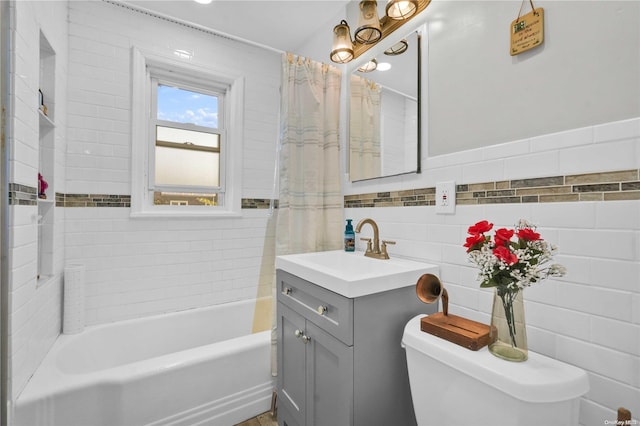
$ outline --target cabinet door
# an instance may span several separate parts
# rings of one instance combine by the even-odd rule
[[[278,404],[284,406],[285,410],[279,411],[279,424],[298,425],[303,425],[306,414],[305,407],[306,385],[306,346],[299,332],[305,333],[305,319],[301,316],[281,303],[277,303],[278,327],[277,355],[278,363]],[[292,418],[285,419],[288,415]]]
[[[307,365],[307,378],[306,425],[321,426],[348,426],[353,424],[353,347],[346,345],[311,322],[306,321],[306,334],[310,339],[306,345]]]

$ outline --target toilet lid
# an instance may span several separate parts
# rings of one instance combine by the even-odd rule
[[[529,351],[528,360],[523,362],[512,362],[501,359],[491,354],[486,347],[473,351],[420,330],[420,319],[426,315],[418,315],[410,320],[405,327],[402,342],[403,347],[407,347],[420,352],[505,393],[526,402],[545,403],[563,401],[576,398],[586,393],[589,389],[588,378],[585,371],[572,365]]]

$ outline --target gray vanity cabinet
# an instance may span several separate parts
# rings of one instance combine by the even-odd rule
[[[277,307],[278,329],[278,426],[410,426],[416,424],[411,399],[404,351],[400,346],[404,325],[416,314],[433,312],[435,307],[421,303],[415,295],[415,285],[355,298],[348,298],[281,270],[277,270],[278,300]]]
[[[278,305],[282,340],[281,350],[282,360],[278,370],[282,385],[279,390],[279,412],[280,424],[289,426],[304,425],[349,425],[352,414],[352,404],[347,402],[351,397],[353,384],[343,378],[352,375],[353,361],[353,349],[305,319],[281,303]],[[296,338],[297,330],[303,331],[304,335]],[[304,338],[309,339],[305,344]]]

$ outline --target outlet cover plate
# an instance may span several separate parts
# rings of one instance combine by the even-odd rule
[[[455,181],[448,181],[446,182],[440,182],[436,183],[436,214],[451,214],[455,213],[456,197]]]

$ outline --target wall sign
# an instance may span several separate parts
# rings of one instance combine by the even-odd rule
[[[530,0],[532,11],[520,17],[524,0],[523,0],[517,19],[511,22],[510,33],[510,55],[514,56],[525,51],[529,50],[542,44],[544,40],[544,12],[543,8],[535,8],[532,1]]]

